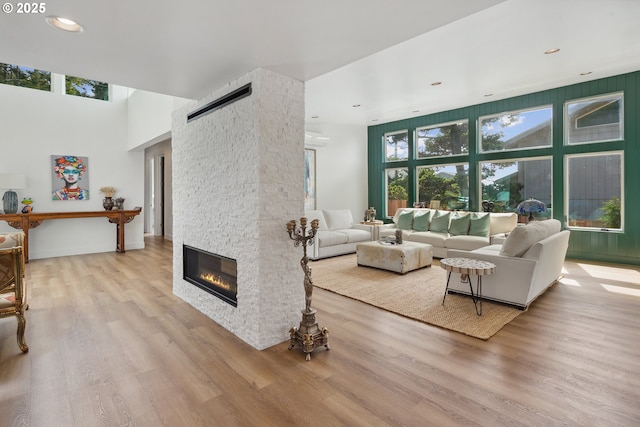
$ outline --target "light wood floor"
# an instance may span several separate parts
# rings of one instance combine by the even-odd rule
[[[316,288],[312,305],[318,309],[318,322],[330,330],[331,350],[318,349],[307,363],[301,350],[287,351],[288,342],[258,352],[172,294],[171,242],[148,237],[145,250],[34,260],[27,265],[31,307],[27,313],[27,341],[31,352],[22,355],[15,341],[16,319],[0,319],[0,426],[341,426],[441,426],[454,425],[503,426],[639,426],[640,421],[640,268],[567,262],[565,279],[548,291],[526,311],[487,342],[413,321]]]

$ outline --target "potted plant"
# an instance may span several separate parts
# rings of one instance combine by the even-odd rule
[[[105,210],[110,210],[112,209],[114,205],[114,201],[112,199],[116,192],[116,188],[109,186],[107,187],[102,187],[98,190],[105,195],[104,199],[103,200],[103,206]]]

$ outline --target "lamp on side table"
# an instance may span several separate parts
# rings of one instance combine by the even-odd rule
[[[0,188],[9,189],[4,193],[3,200],[3,209],[5,214],[15,214],[18,210],[18,198],[17,193],[12,190],[25,188],[25,176],[20,174],[0,174]]]

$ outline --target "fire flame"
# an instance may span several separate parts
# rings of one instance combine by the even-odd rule
[[[211,273],[204,273],[204,272],[200,274],[200,278],[212,284],[228,291],[232,290],[233,286],[231,283]]]

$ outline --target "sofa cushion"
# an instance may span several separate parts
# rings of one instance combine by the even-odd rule
[[[333,231],[330,230],[318,232],[317,238],[318,238],[319,247],[325,247],[339,245],[348,243],[349,237],[346,233],[338,231]]]
[[[410,230],[412,229],[413,219],[413,211],[403,211],[405,212],[400,213],[398,217],[397,228],[403,230]]]
[[[489,237],[475,236],[466,235],[464,236],[452,236],[446,239],[445,246],[448,249],[456,249],[470,251],[487,246],[490,242]]]
[[[468,235],[473,236],[477,236],[488,237],[490,228],[490,214],[485,214],[473,213],[470,217],[470,223]]]
[[[450,212],[443,213],[445,212],[436,211],[433,218],[431,220],[430,226],[429,230],[435,232],[447,232],[449,228]]]
[[[468,233],[470,220],[470,216],[467,214],[462,215],[458,215],[451,217],[449,228],[448,230],[449,234],[456,236],[466,236]]]
[[[418,231],[428,231],[430,223],[431,215],[431,211],[422,211],[424,212],[415,211],[413,218],[413,230]]]
[[[328,229],[331,230],[347,229],[352,227],[353,222],[353,218],[350,209],[343,209],[341,210],[323,210],[324,216],[327,222]]]
[[[338,232],[346,234],[348,238],[348,243],[367,241],[371,241],[372,237],[371,232],[363,230],[350,228],[352,229],[335,230]]]
[[[490,235],[495,235],[503,233],[508,233],[512,231],[517,225],[517,215],[514,213],[490,213]]]
[[[404,239],[410,241],[428,244],[432,245],[433,247],[437,247],[444,248],[446,240],[449,236],[448,233],[433,232],[429,231],[425,232],[415,232],[404,236]]]
[[[319,225],[318,230],[322,231],[324,230],[328,230],[327,221],[326,221],[322,210],[308,210],[305,212],[305,216],[308,220],[309,225],[310,224],[312,220],[317,219],[319,220]]]
[[[521,257],[533,244],[550,236],[560,231],[561,225],[559,221],[554,219],[539,221],[534,221],[524,226],[517,226],[509,235],[502,246],[500,253],[502,255],[514,257]]]
[[[4,249],[7,248],[11,248],[17,246],[24,246],[24,233],[21,231],[17,232],[13,232],[7,233],[0,235],[0,248]]]

